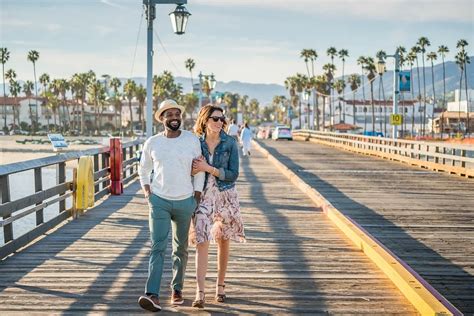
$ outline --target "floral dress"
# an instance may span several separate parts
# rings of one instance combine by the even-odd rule
[[[200,203],[193,216],[189,236],[189,240],[190,244],[195,245],[203,242],[210,241],[214,242],[219,239],[226,240],[233,240],[239,242],[245,242],[244,226],[241,215],[238,194],[235,187],[224,191],[219,191],[215,177],[211,175],[209,175],[206,187],[202,195]],[[212,163],[212,155],[210,159]]]

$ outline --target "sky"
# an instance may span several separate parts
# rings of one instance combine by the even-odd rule
[[[399,44],[410,49],[422,35],[432,41],[428,51],[437,50],[439,45],[447,45],[450,50],[446,60],[454,60],[456,41],[462,38],[469,42],[468,52],[471,56],[474,51],[474,0],[468,0],[223,0],[188,0],[186,7],[191,14],[185,34],[180,36],[173,33],[168,15],[176,6],[169,4],[156,5],[157,16],[154,22],[154,74],[168,70],[178,76],[190,76],[183,63],[188,58],[195,60],[194,78],[199,71],[215,74],[217,80],[227,82],[234,80],[253,83],[272,83],[283,84],[285,78],[298,72],[306,73],[304,61],[299,57],[303,48],[315,49],[319,56],[315,64],[316,72],[320,72],[322,65],[330,61],[325,52],[331,46],[349,51],[345,69],[346,74],[360,71],[356,61],[359,56],[373,56],[381,49],[392,55]],[[103,74],[121,78],[146,77],[146,21],[141,0],[0,0],[0,47],[7,47],[10,52],[10,59],[5,65],[5,70],[13,68],[20,80],[33,80],[32,64],[25,59],[29,50],[36,50],[41,54],[37,64],[37,74],[47,73],[53,78],[70,78],[75,72],[85,72],[92,68],[99,77]],[[337,75],[341,74],[341,61],[336,61]],[[393,64],[389,58],[387,65],[388,70]]]

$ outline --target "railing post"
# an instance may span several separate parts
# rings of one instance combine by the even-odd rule
[[[9,178],[8,174],[0,177],[0,191],[2,204],[4,204],[11,201],[10,198]],[[10,224],[5,225],[3,229],[4,229],[4,242],[6,243],[12,240],[13,240],[13,232],[12,223],[8,223]],[[7,215],[3,217],[4,220],[10,217],[12,215],[10,214]]]
[[[439,146],[436,146],[435,149],[435,154],[437,154],[439,153]],[[437,164],[439,163],[439,159],[437,155],[436,155],[434,161],[435,159],[435,163]]]
[[[102,169],[108,168],[109,166],[109,155],[111,154],[106,153],[102,153],[101,156],[101,165]],[[109,186],[109,180],[102,182],[102,189],[104,189]]]
[[[467,150],[463,149],[461,151],[461,157],[466,157],[466,151]],[[464,168],[466,167],[466,163],[465,161],[461,161],[461,167]]]
[[[72,214],[71,214],[74,219],[78,218],[78,214],[76,206],[77,194],[77,168],[74,168],[73,171],[73,177],[72,192],[73,190],[72,199],[72,206],[71,210]]]
[[[122,148],[122,162],[126,160],[126,148]],[[122,178],[125,179],[126,177],[126,170],[124,169],[122,169]]]
[[[94,173],[98,172],[99,168],[99,154],[95,154],[93,157],[94,164],[93,171],[94,169]],[[96,184],[94,187],[95,192],[99,192],[99,184]],[[94,183],[95,181],[95,176],[94,178]]]
[[[64,162],[60,162],[57,166],[57,184],[61,184],[66,182],[66,163]],[[66,200],[63,200],[59,202],[59,213],[63,212],[66,208]],[[64,195],[64,193],[63,193],[59,196]]]
[[[130,146],[129,149],[129,159],[133,158],[134,157],[133,150],[133,146]],[[134,171],[134,167],[132,163],[130,166],[130,174],[129,174],[130,176],[133,175]]]
[[[41,167],[39,167],[34,169],[34,174],[35,192],[43,191],[42,190],[42,172]],[[44,222],[44,218],[43,209],[39,209],[36,213],[36,227]],[[39,201],[41,202],[36,203],[36,205],[40,205],[44,201]]]

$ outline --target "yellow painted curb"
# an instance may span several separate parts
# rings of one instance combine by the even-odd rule
[[[77,171],[76,199],[76,204],[75,206],[77,210],[84,210],[90,207],[94,206],[94,182],[93,165],[93,161],[92,157],[88,156],[82,156],[79,160]]]
[[[254,141],[255,147],[283,173],[291,182],[308,196],[348,238],[372,260],[398,288],[402,293],[422,315],[462,315],[462,313],[458,310],[405,263],[388,250],[385,246],[367,232],[354,221],[340,212],[326,199],[316,190],[303,181],[300,177],[273,156],[258,143]]]

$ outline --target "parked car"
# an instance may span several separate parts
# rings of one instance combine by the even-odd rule
[[[17,129],[13,130],[12,129],[9,133],[9,135],[27,135],[29,134],[28,131],[21,130]]]
[[[287,126],[277,126],[273,132],[272,133],[272,139],[277,140],[282,139],[293,140],[291,128]]]

